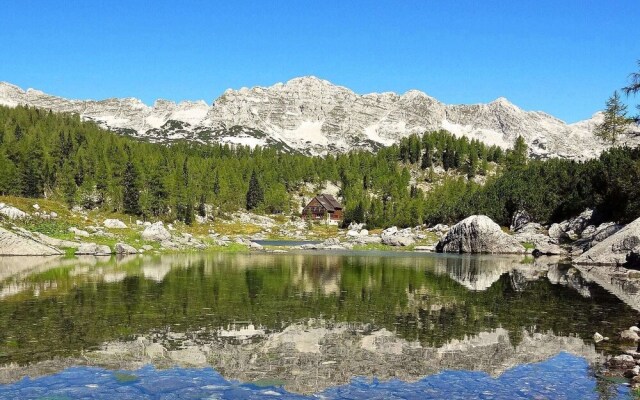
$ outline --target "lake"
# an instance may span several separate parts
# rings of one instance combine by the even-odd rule
[[[597,369],[616,342],[619,332],[636,323],[640,317],[635,304],[608,291],[573,266],[518,257],[470,256],[384,252],[302,253],[278,254],[235,254],[217,253],[130,257],[105,259],[0,258],[0,398],[372,398],[629,398],[629,387],[600,376]],[[591,338],[596,331],[612,340],[595,344]]]

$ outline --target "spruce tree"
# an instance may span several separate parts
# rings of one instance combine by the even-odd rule
[[[614,91],[613,95],[606,101],[606,108],[604,112],[604,121],[595,127],[594,135],[614,145],[618,137],[626,131],[631,122],[631,121],[627,116],[627,106],[621,102],[620,97],[617,91]]]
[[[264,199],[264,192],[257,178],[255,170],[252,173],[249,183],[249,187],[246,196],[246,206],[247,210],[252,210],[262,203]]]
[[[66,161],[63,165],[61,169],[58,174],[58,185],[61,189],[64,200],[68,207],[71,208],[75,205],[75,198],[77,190],[76,182],[74,178],[74,170],[72,166],[70,161]]]
[[[130,157],[126,164],[123,176],[123,209],[126,214],[141,215],[140,196],[140,192],[138,172]]]

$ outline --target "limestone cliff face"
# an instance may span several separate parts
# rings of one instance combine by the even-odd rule
[[[593,137],[592,131],[595,125],[603,116],[596,114],[590,119],[570,125],[544,112],[525,112],[502,97],[488,104],[460,105],[447,105],[419,91],[413,90],[400,95],[393,93],[376,93],[360,95],[348,89],[314,77],[302,77],[268,87],[243,88],[239,90],[227,90],[209,106],[203,101],[177,103],[159,99],[151,107],[134,98],[95,100],[69,100],[31,89],[25,91],[9,83],[0,83],[0,105],[16,106],[22,104],[63,112],[78,113],[83,119],[93,121],[107,128],[154,142],[168,142],[184,139],[203,143],[212,142],[251,145],[275,146],[290,151],[295,150],[310,154],[322,154],[359,148],[373,150],[381,146],[389,145],[410,134],[439,129],[446,129],[459,136],[465,136],[507,148],[513,145],[518,135],[524,136],[533,156],[584,159],[595,157],[609,145]],[[640,141],[639,132],[634,131],[624,136],[620,142],[636,146]]]

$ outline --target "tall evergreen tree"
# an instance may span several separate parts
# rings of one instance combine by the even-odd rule
[[[249,183],[249,187],[246,196],[246,206],[247,210],[252,210],[259,206],[264,200],[264,193],[263,189],[258,180],[255,170],[252,173]]]
[[[125,213],[135,215],[141,215],[142,212],[140,204],[140,188],[138,172],[129,155],[129,159],[126,164],[123,176],[123,209]]]
[[[604,121],[595,127],[594,134],[604,140],[614,144],[619,136],[625,132],[632,121],[627,116],[627,106],[621,102],[620,97],[617,91],[614,91],[613,95],[607,100],[604,112]]]
[[[63,197],[68,207],[71,208],[75,205],[77,188],[76,182],[74,176],[74,170],[71,161],[66,161],[63,165],[61,169],[59,170],[57,180],[60,188],[62,192]]]

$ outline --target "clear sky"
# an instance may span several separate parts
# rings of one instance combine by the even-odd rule
[[[602,107],[610,94],[627,83],[628,74],[638,69],[636,62],[640,57],[640,3],[636,0],[570,0],[366,1],[135,1],[4,1],[0,10],[0,38],[3,56],[0,62],[0,79],[25,88],[33,87],[51,94],[72,98],[138,97],[150,105],[158,97],[177,101],[204,99],[209,104],[227,88],[267,86],[299,76],[314,75],[362,93],[418,89],[446,103],[485,103],[503,95],[525,110],[542,110],[569,122],[587,118]]]

